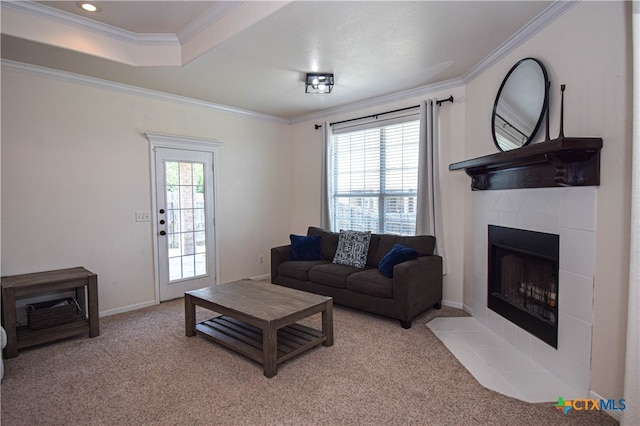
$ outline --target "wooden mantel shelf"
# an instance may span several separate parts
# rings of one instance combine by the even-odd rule
[[[600,172],[600,153],[603,143],[602,138],[560,138],[552,140],[525,146],[514,150],[502,152],[451,164],[448,169],[452,171],[463,169],[471,178],[471,190],[488,190],[574,186],[599,186]]]

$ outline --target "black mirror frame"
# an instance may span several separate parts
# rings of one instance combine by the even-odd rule
[[[505,77],[497,93],[492,112],[491,129],[494,143],[499,150],[505,152],[498,143],[495,130],[495,123],[498,101],[500,100],[500,96],[505,85],[511,75],[523,62],[531,60],[535,61],[540,67],[543,73],[545,83],[543,104],[539,118],[531,134],[523,144],[522,146],[525,146],[529,144],[535,136],[540,127],[544,117],[546,109],[548,108],[549,84],[548,74],[546,69],[541,61],[535,58],[529,57],[520,60],[512,67]]]

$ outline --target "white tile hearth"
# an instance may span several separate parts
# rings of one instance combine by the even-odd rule
[[[512,344],[489,329],[473,317],[457,317],[453,318],[436,318],[426,324],[471,374],[485,387],[505,395],[529,402],[556,402],[559,396],[569,399],[587,398],[588,394],[572,388],[560,380],[552,373],[523,353]]]

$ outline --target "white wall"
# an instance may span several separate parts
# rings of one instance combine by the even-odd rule
[[[491,138],[490,121],[493,102],[499,85],[511,66],[524,57],[535,57],[541,60],[547,68],[552,85],[551,108],[551,138],[557,137],[559,129],[559,86],[566,83],[564,135],[602,137],[604,141],[601,168],[601,185],[597,188],[596,223],[596,253],[594,287],[593,335],[591,361],[591,390],[606,398],[623,398],[623,386],[629,253],[631,120],[630,17],[630,3],[614,2],[583,2],[571,9],[564,15],[467,85],[466,155],[457,161],[497,152]],[[473,250],[468,244],[465,248],[465,303],[473,307]],[[470,212],[474,209],[471,193],[467,192],[465,204]],[[466,218],[467,228],[473,225],[472,213]],[[540,131],[543,138],[545,130],[543,126]]]
[[[216,110],[16,72],[2,70],[2,273],[8,275],[77,266],[81,265],[98,274],[100,311],[105,314],[154,303],[155,297],[151,222],[135,223],[135,211],[151,211],[149,143],[143,132],[154,132],[221,140],[217,188],[220,282],[269,273],[269,249],[288,231],[290,198],[289,133],[287,125],[220,112]],[[264,255],[264,264],[258,264],[258,255]]]

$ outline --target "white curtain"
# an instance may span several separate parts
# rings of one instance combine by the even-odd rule
[[[433,235],[436,239],[436,253],[443,258],[443,273],[447,274],[447,267],[445,251],[440,184],[439,131],[439,107],[435,100],[427,100],[420,103],[420,142],[419,158],[416,230],[416,235]]]
[[[331,150],[331,142],[332,132],[330,122],[325,122],[323,126],[323,142],[322,165],[321,204],[321,227],[326,230],[331,230],[331,220],[329,196],[329,188],[331,187],[330,176],[328,172],[328,168]]]
[[[621,414],[621,425],[640,425],[640,408],[638,404],[640,400],[640,318],[639,314],[640,308],[640,52],[640,10],[640,5],[639,1],[633,1],[632,25],[633,39],[633,118],[632,163],[632,195],[630,265],[630,271],[628,304],[626,362],[625,369],[624,397],[627,401],[626,408]]]

